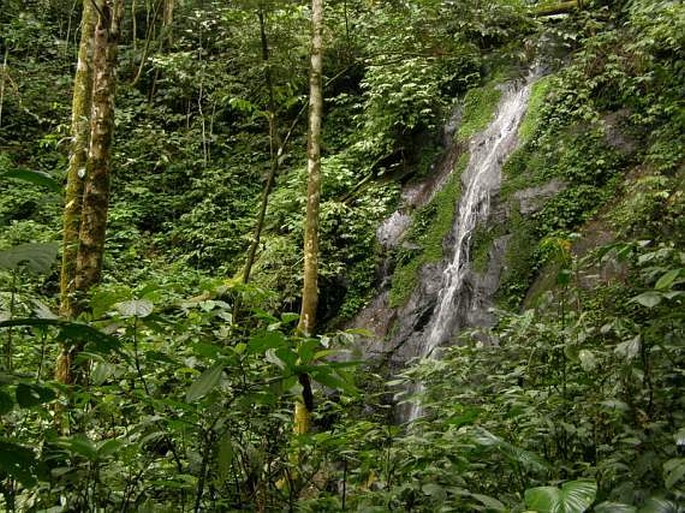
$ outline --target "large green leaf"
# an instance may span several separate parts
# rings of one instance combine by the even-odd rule
[[[652,497],[646,501],[644,505],[640,508],[639,513],[680,513],[680,509],[677,504],[669,500],[658,497]]]
[[[201,375],[198,380],[193,383],[189,388],[186,395],[186,402],[194,402],[206,395],[218,385],[223,371],[224,365],[217,365],[204,371]]]
[[[595,499],[597,491],[597,484],[592,481],[578,480],[564,483],[561,488],[551,486],[539,487],[526,490],[525,495],[525,501],[528,509],[540,513],[583,513],[591,506]]]
[[[97,329],[86,324],[79,323],[57,319],[35,318],[25,318],[23,319],[17,319],[0,321],[0,327],[23,326],[35,327],[52,326],[60,328],[60,332],[57,338],[61,341],[69,341],[83,343],[87,351],[100,353],[117,352],[121,344],[120,340]]]
[[[54,390],[46,387],[34,384],[20,383],[16,389],[16,400],[18,405],[23,408],[30,408],[53,400],[56,396]]]
[[[38,463],[32,450],[22,446],[6,441],[0,441],[0,468],[27,487],[30,487],[36,484],[36,477]]]
[[[635,506],[612,502],[604,502],[593,508],[593,513],[637,513],[637,509]]]
[[[4,390],[0,390],[0,415],[4,415],[12,410],[14,406],[14,401],[9,393],[5,392]]]
[[[52,176],[45,172],[41,171],[34,171],[26,169],[14,169],[2,173],[1,177],[16,179],[42,186],[47,188],[55,192],[61,192],[61,187],[58,181],[53,178]]]
[[[16,270],[22,267],[39,274],[45,274],[49,272],[57,256],[57,244],[53,243],[25,243],[0,252],[0,267],[9,270]]]

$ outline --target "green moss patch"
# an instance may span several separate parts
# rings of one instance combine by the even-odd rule
[[[545,103],[546,97],[550,90],[552,75],[538,79],[532,86],[530,96],[526,113],[519,128],[519,140],[522,144],[531,140],[538,128],[542,117],[542,109]]]
[[[488,270],[490,249],[494,241],[501,236],[505,234],[505,228],[503,224],[489,225],[487,223],[478,226],[474,232],[471,245],[471,261],[473,270],[481,274]]]
[[[464,111],[461,124],[457,134],[458,139],[463,141],[467,140],[477,133],[485,129],[495,113],[497,106],[502,94],[500,90],[496,90],[494,82],[480,88],[472,89],[466,94],[464,101]]]
[[[447,183],[435,196],[431,202],[422,208],[415,214],[412,226],[406,236],[404,245],[398,251],[396,257],[397,262],[392,281],[392,287],[390,293],[390,307],[398,307],[405,303],[409,298],[416,285],[419,270],[423,265],[439,261],[444,257],[443,240],[449,233],[452,227],[457,210],[458,200],[461,193],[461,176],[468,163],[469,156],[466,152],[459,159],[452,174]]]

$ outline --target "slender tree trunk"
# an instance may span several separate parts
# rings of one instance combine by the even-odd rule
[[[109,202],[109,192],[111,161],[111,151],[114,128],[114,103],[116,83],[116,68],[119,32],[119,27],[123,10],[123,0],[105,0],[101,5],[101,10],[95,32],[94,47],[94,75],[89,158],[84,189],[77,264],[76,287],[78,291],[87,291],[100,280]]]
[[[100,280],[104,248],[109,198],[109,188],[111,161],[111,150],[114,126],[114,100],[116,81],[116,64],[120,22],[123,12],[123,0],[103,0],[97,4],[97,23],[94,30],[93,49],[93,72],[92,107],[90,117],[90,141],[84,181],[74,279],[74,293],[76,299],[72,298],[71,313],[78,313],[83,295]],[[63,383],[72,384],[76,381],[74,363],[74,358],[82,348],[78,346],[73,346],[65,349],[59,359],[56,370],[57,379]]]
[[[163,34],[165,35],[167,44],[171,47],[173,43],[173,31],[172,27],[173,23],[175,2],[174,0],[165,0],[163,18]]]
[[[148,24],[146,28],[146,37],[140,63],[136,74],[131,83],[131,85],[136,85],[142,76],[148,57],[153,40],[155,36],[155,25],[157,21],[159,12],[162,6],[164,0],[160,0],[154,4],[154,9],[152,17],[148,16],[147,20]]]
[[[318,298],[318,258],[319,248],[318,237],[321,183],[320,143],[323,108],[322,75],[323,43],[322,39],[323,27],[323,0],[312,0],[312,24],[309,119],[307,208],[305,226],[304,249],[304,280],[301,310],[298,331],[307,336],[312,335],[315,327]],[[296,404],[295,417],[295,433],[306,433],[309,429],[311,418],[311,390],[308,376],[302,374],[300,381],[303,387],[303,401]]]
[[[92,95],[92,65],[91,54],[96,15],[91,0],[84,0],[81,27],[81,36],[78,55],[77,69],[75,74],[72,104],[71,137],[71,144],[63,218],[63,250],[60,283],[60,314],[68,319],[76,316],[74,299],[76,264],[84,178],[85,176],[90,134],[90,115]]]
[[[248,283],[263,229],[269,197],[273,187],[278,170],[280,155],[283,149],[278,140],[276,117],[276,111],[273,87],[273,82],[269,60],[269,52],[265,18],[263,8],[261,6],[258,13],[262,51],[262,60],[265,67],[265,81],[269,97],[268,106],[270,169],[263,191],[253,238],[248,253],[243,275],[243,283]]]
[[[6,80],[7,72],[7,65],[9,53],[9,45],[8,43],[5,49],[3,61],[1,70],[0,83],[0,128],[2,125],[2,117],[4,101],[5,89]]]

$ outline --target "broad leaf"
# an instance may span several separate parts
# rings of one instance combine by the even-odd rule
[[[35,171],[24,169],[14,169],[4,172],[1,176],[20,180],[48,188],[55,192],[61,192],[61,187],[58,181],[53,178],[50,174],[42,171]]]
[[[539,513],[583,513],[591,506],[594,501],[597,490],[596,482],[579,480],[565,483],[561,489],[553,486],[548,486],[529,489],[525,491],[525,501],[528,508]]]
[[[604,502],[596,506],[593,510],[596,513],[637,513],[637,508],[633,506],[620,503],[610,502]]]
[[[56,396],[55,392],[51,389],[38,385],[32,384],[20,383],[16,389],[16,400],[18,405],[23,408],[28,408],[48,402],[54,399]]]
[[[131,317],[144,318],[150,315],[153,311],[154,307],[152,302],[143,299],[141,300],[133,300],[117,303],[115,306],[121,315],[125,317]]]
[[[661,290],[666,290],[670,288],[679,276],[682,270],[679,269],[672,269],[663,275],[657,282],[654,289]]]
[[[679,513],[679,509],[677,505],[673,502],[665,499],[656,497],[652,497],[645,502],[644,506],[640,508],[639,513]]]
[[[14,406],[14,401],[9,393],[5,392],[4,390],[0,390],[0,415],[4,415],[12,410]]]
[[[12,477],[16,479],[26,487],[30,487],[36,485],[36,475],[38,463],[32,450],[10,442],[4,441],[0,441],[0,468]]]
[[[631,299],[632,302],[636,302],[648,308],[652,308],[656,306],[662,302],[663,296],[660,292],[654,291],[647,291]]]
[[[51,243],[27,243],[15,246],[7,250],[0,251],[0,267],[9,270],[16,270],[22,267],[38,274],[44,274],[48,273],[57,256],[57,244]]]
[[[685,478],[685,458],[674,458],[665,462],[663,466],[664,469],[665,483],[667,489],[672,489]]]
[[[186,400],[188,403],[195,402],[210,392],[219,384],[224,366],[222,365],[218,365],[204,371],[198,379],[189,388],[186,395]]]

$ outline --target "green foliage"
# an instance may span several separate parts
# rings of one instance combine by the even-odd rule
[[[534,86],[529,110],[519,132],[523,144],[506,165],[502,196],[512,217],[507,224],[479,231],[474,238],[473,265],[482,271],[492,239],[509,235],[500,304],[517,311],[537,272],[548,280],[535,290],[537,311],[501,315],[494,346],[466,334],[463,346],[444,349],[444,359],[406,370],[387,390],[375,370],[365,367],[359,375],[368,393],[358,394],[347,357],[334,352],[351,341],[350,333],[306,339],[293,334],[300,292],[309,14],[305,5],[177,1],[173,25],[164,28],[154,2],[136,2],[127,13],[120,62],[112,203],[103,283],[93,291],[89,310],[78,323],[57,319],[54,239],[58,238],[61,203],[53,192],[66,165],[71,83],[80,12],[67,1],[6,2],[0,12],[0,59],[4,89],[0,142],[0,334],[4,367],[0,374],[0,500],[7,510],[132,511],[522,511],[527,507],[540,511],[600,511],[676,512],[685,497],[682,396],[684,271],[683,262],[683,6],[678,2],[597,2],[546,29],[568,52],[555,73]],[[396,202],[401,183],[428,172],[446,107],[465,94],[462,141],[488,124],[499,96],[491,74],[514,73],[533,47],[525,40],[536,23],[524,16],[525,2],[344,2],[328,5],[325,65],[326,109],[321,234],[321,320],[350,318],[373,294],[376,281],[375,227]],[[410,296],[422,266],[443,258],[443,242],[452,225],[465,154],[445,189],[415,215],[413,227],[395,257],[392,300],[398,306]],[[268,118],[274,113],[279,140],[287,138],[250,287],[225,279],[242,267],[265,175],[271,166]],[[302,437],[292,435],[292,405],[306,373],[315,383],[314,431]],[[87,369],[87,385],[64,387],[52,381],[56,356],[62,346],[83,348],[76,363]],[[513,198],[516,191],[557,178],[567,188],[525,219]],[[586,243],[583,225],[595,214],[617,242],[582,261],[570,257]],[[405,429],[392,423],[391,396],[399,400],[423,400],[428,415]],[[270,61],[263,62],[257,8],[264,16]],[[401,392],[418,381],[427,389],[408,399]],[[570,231],[582,231],[576,245],[570,244]],[[45,274],[23,273],[26,265]]]
[[[541,513],[582,513],[588,510],[588,509],[594,501],[597,491],[597,487],[596,483],[588,481],[570,481],[562,485],[561,489],[551,486],[534,488],[526,490],[525,497],[526,504],[529,509]]]

